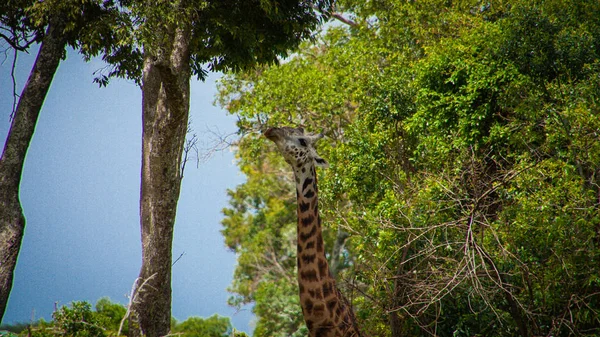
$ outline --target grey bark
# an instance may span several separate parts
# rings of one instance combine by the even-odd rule
[[[330,269],[333,277],[337,278],[338,273],[344,268],[344,258],[342,255],[342,251],[344,248],[345,243],[349,236],[349,234],[340,228],[338,228],[331,255],[331,262]]]
[[[133,316],[138,326],[130,329],[130,336],[144,335],[150,337],[163,336],[169,333],[171,314],[171,276],[173,232],[182,176],[181,167],[182,155],[188,124],[190,82],[189,49],[190,30],[175,29],[171,34],[170,45],[164,47],[159,53],[148,46],[145,49],[142,91],[142,117],[143,121],[140,213],[141,219],[142,263],[139,284],[145,284],[138,292],[138,301],[133,304]]]
[[[12,286],[14,273],[26,222],[19,198],[19,188],[25,159],[28,148],[34,133],[39,114],[55,73],[65,50],[66,40],[62,33],[62,24],[56,22],[48,27],[46,35],[42,42],[34,65],[20,97],[9,131],[0,162],[0,323],[4,314]]]

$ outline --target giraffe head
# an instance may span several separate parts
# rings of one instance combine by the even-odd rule
[[[295,167],[299,167],[312,162],[317,166],[324,167],[328,167],[327,161],[320,157],[317,153],[315,147],[316,142],[323,137],[323,134],[305,134],[303,128],[280,127],[282,128],[269,128],[264,133],[265,137],[274,142],[282,153],[286,162]]]

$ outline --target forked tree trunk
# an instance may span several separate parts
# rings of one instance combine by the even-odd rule
[[[41,44],[37,57],[27,82],[20,97],[9,131],[0,162],[0,323],[5,311],[12,286],[13,276],[25,227],[25,219],[19,197],[19,188],[25,159],[28,148],[34,133],[39,114],[55,73],[65,50],[66,41],[63,36],[60,24],[54,24],[49,26],[47,33]]]
[[[181,161],[188,123],[190,83],[189,52],[189,32],[178,29],[172,33],[171,45],[165,47],[160,54],[147,47],[144,63],[142,91],[143,111],[142,162],[140,212],[142,249],[142,267],[139,275],[137,300],[133,305],[133,315],[138,327],[130,327],[130,335],[137,336],[141,334],[150,337],[164,336],[169,333],[171,314],[171,275],[173,231],[182,175],[181,170]],[[156,55],[162,55],[160,60]]]

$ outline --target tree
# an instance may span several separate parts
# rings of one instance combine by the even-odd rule
[[[379,336],[428,335],[463,336],[598,335],[598,205],[598,116],[600,42],[599,5],[583,1],[533,3],[522,1],[484,5],[474,2],[451,3],[435,0],[404,3],[348,1],[339,3],[355,24],[332,28],[316,43],[306,45],[284,65],[227,77],[221,86],[220,103],[240,118],[240,129],[246,131],[236,152],[247,182],[230,193],[231,206],[225,210],[224,233],[226,243],[239,254],[232,290],[242,301],[254,301],[259,321],[266,325],[274,314],[266,310],[276,294],[284,299],[295,297],[295,289],[288,290],[260,272],[276,273],[273,261],[293,275],[294,267],[280,262],[293,260],[285,248],[296,244],[284,235],[289,211],[280,206],[288,197],[278,186],[292,182],[280,173],[278,160],[262,154],[263,141],[255,135],[262,125],[298,124],[315,131],[325,131],[331,141],[319,150],[332,166],[320,180],[325,226],[330,226],[329,243],[339,227],[350,234],[341,251],[345,264],[340,276],[357,292],[353,302],[367,332]],[[284,334],[287,327],[273,326],[270,335]],[[263,297],[261,282],[275,289]],[[294,315],[293,301],[287,301],[288,318]]]
[[[96,10],[100,2],[83,3],[83,7],[74,6],[70,2],[49,1],[33,5],[32,11],[39,14],[38,27],[44,27],[47,17],[68,28],[56,30],[61,33],[82,31],[87,34],[59,36],[66,38],[59,47],[61,58],[66,42],[76,46],[87,58],[102,53],[102,58],[113,66],[108,73],[101,73],[95,80],[105,86],[111,77],[126,77],[141,83],[143,96],[142,109],[143,128],[142,175],[140,209],[143,252],[139,283],[147,286],[138,290],[140,296],[133,309],[142,332],[150,336],[165,335],[169,332],[170,310],[171,241],[181,178],[181,155],[186,134],[189,103],[189,81],[192,74],[204,79],[207,70],[244,69],[258,63],[276,62],[278,57],[284,56],[303,39],[308,38],[321,19],[312,7],[327,11],[328,1],[303,2],[291,1],[278,2],[250,1],[239,3],[235,1],[161,1],[150,6],[143,1],[101,2],[112,10],[118,8],[106,25],[86,25],[87,21],[79,15],[98,14]],[[2,272],[8,292],[24,224],[18,201],[18,180],[26,147],[17,154],[20,161],[6,176],[6,193],[3,209],[17,210],[12,215],[6,214],[2,226],[7,262],[2,264]],[[9,2],[6,6],[20,16],[7,18],[8,24],[18,23],[25,14],[19,2]],[[28,139],[19,143],[28,144],[35,124],[30,121]],[[60,13],[67,13],[75,22],[62,18]],[[10,44],[19,36],[5,38]],[[52,74],[57,66],[44,68]],[[36,100],[41,107],[42,97]],[[141,331],[130,329],[131,334]],[[89,40],[79,40],[83,35]]]
[[[122,305],[117,303],[113,303],[109,298],[105,297],[98,300],[95,306],[95,310],[99,317],[102,322],[103,327],[107,330],[109,335],[128,335],[128,326],[126,321],[123,320],[126,315],[126,308]]]
[[[28,147],[33,136],[39,114],[55,73],[68,45],[85,45],[89,25],[103,26],[100,23],[112,11],[111,4],[98,1],[89,1],[79,2],[65,1],[37,3],[24,0],[3,2],[0,6],[0,36],[8,46],[14,50],[16,59],[17,52],[27,50],[33,43],[41,42],[36,60],[18,101],[0,160],[0,305],[0,322],[4,313],[12,285],[13,275],[23,235],[25,220],[19,198],[19,189],[22,171]],[[93,48],[91,43],[88,48]]]
[[[140,207],[142,246],[142,265],[138,280],[139,285],[137,301],[133,303],[134,320],[139,324],[139,329],[129,328],[132,335],[162,336],[169,332],[170,323],[172,240],[179,190],[182,177],[182,154],[188,123],[189,97],[189,83],[192,73],[203,80],[207,72],[203,67],[208,63],[208,70],[244,69],[259,63],[275,62],[303,39],[308,38],[321,19],[312,6],[326,10],[328,1],[305,2],[289,1],[278,2],[252,1],[159,1],[150,6],[144,1],[130,1],[121,3],[132,15],[133,22],[139,23],[131,33],[134,46],[127,57],[104,58],[114,64],[117,70],[98,79],[104,85],[110,75],[134,77],[141,73],[143,138],[142,143],[142,174]],[[118,50],[112,45],[105,49],[104,55],[119,55]]]
[[[104,329],[102,326],[97,314],[91,310],[91,305],[87,302],[76,302],[71,302],[71,307],[64,306],[53,313],[54,322],[54,326],[63,336],[86,337],[102,337],[106,336]]]
[[[232,327],[229,318],[217,316],[216,314],[207,318],[195,317],[191,317],[180,323],[176,323],[173,327],[172,332],[180,334],[184,337],[204,336],[209,337],[227,337],[232,335]]]
[[[19,198],[19,188],[21,175],[27,149],[32,138],[39,113],[53,76],[63,55],[66,42],[61,33],[60,23],[49,27],[45,38],[41,46],[31,74],[19,101],[9,132],[0,161],[0,208],[2,208],[0,230],[0,249],[2,256],[0,263],[0,318],[4,313],[12,285],[13,274],[16,264],[25,225],[25,220]]]

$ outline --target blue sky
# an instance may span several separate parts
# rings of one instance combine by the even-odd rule
[[[141,262],[141,251],[139,227],[139,196],[141,149],[141,91],[132,81],[115,80],[106,88],[100,88],[92,82],[93,72],[104,66],[101,61],[84,62],[77,53],[69,50],[67,59],[61,63],[45,101],[26,160],[20,194],[27,222],[12,291],[3,323],[26,322],[32,318],[50,320],[55,303],[63,305],[75,300],[86,300],[94,303],[104,295],[124,305],[133,282],[138,275]],[[173,256],[185,255],[173,266],[173,316],[181,321],[191,316],[207,317],[215,313],[231,317],[235,329],[251,332],[252,316],[250,306],[238,311],[225,303],[230,295],[226,290],[231,281],[235,264],[235,255],[226,249],[220,231],[221,209],[227,206],[226,190],[243,182],[244,178],[235,165],[233,153],[226,150],[214,154],[197,168],[194,162],[188,165],[184,174],[176,221]],[[200,147],[206,149],[214,137],[209,129],[225,135],[236,131],[235,119],[213,105],[217,75],[212,74],[205,83],[192,80],[190,115],[193,127],[201,142]],[[4,144],[10,123],[9,117],[12,106],[11,60],[0,56],[0,118],[0,143]],[[35,57],[35,49],[32,55],[20,55],[17,72],[18,94],[26,81]]]

